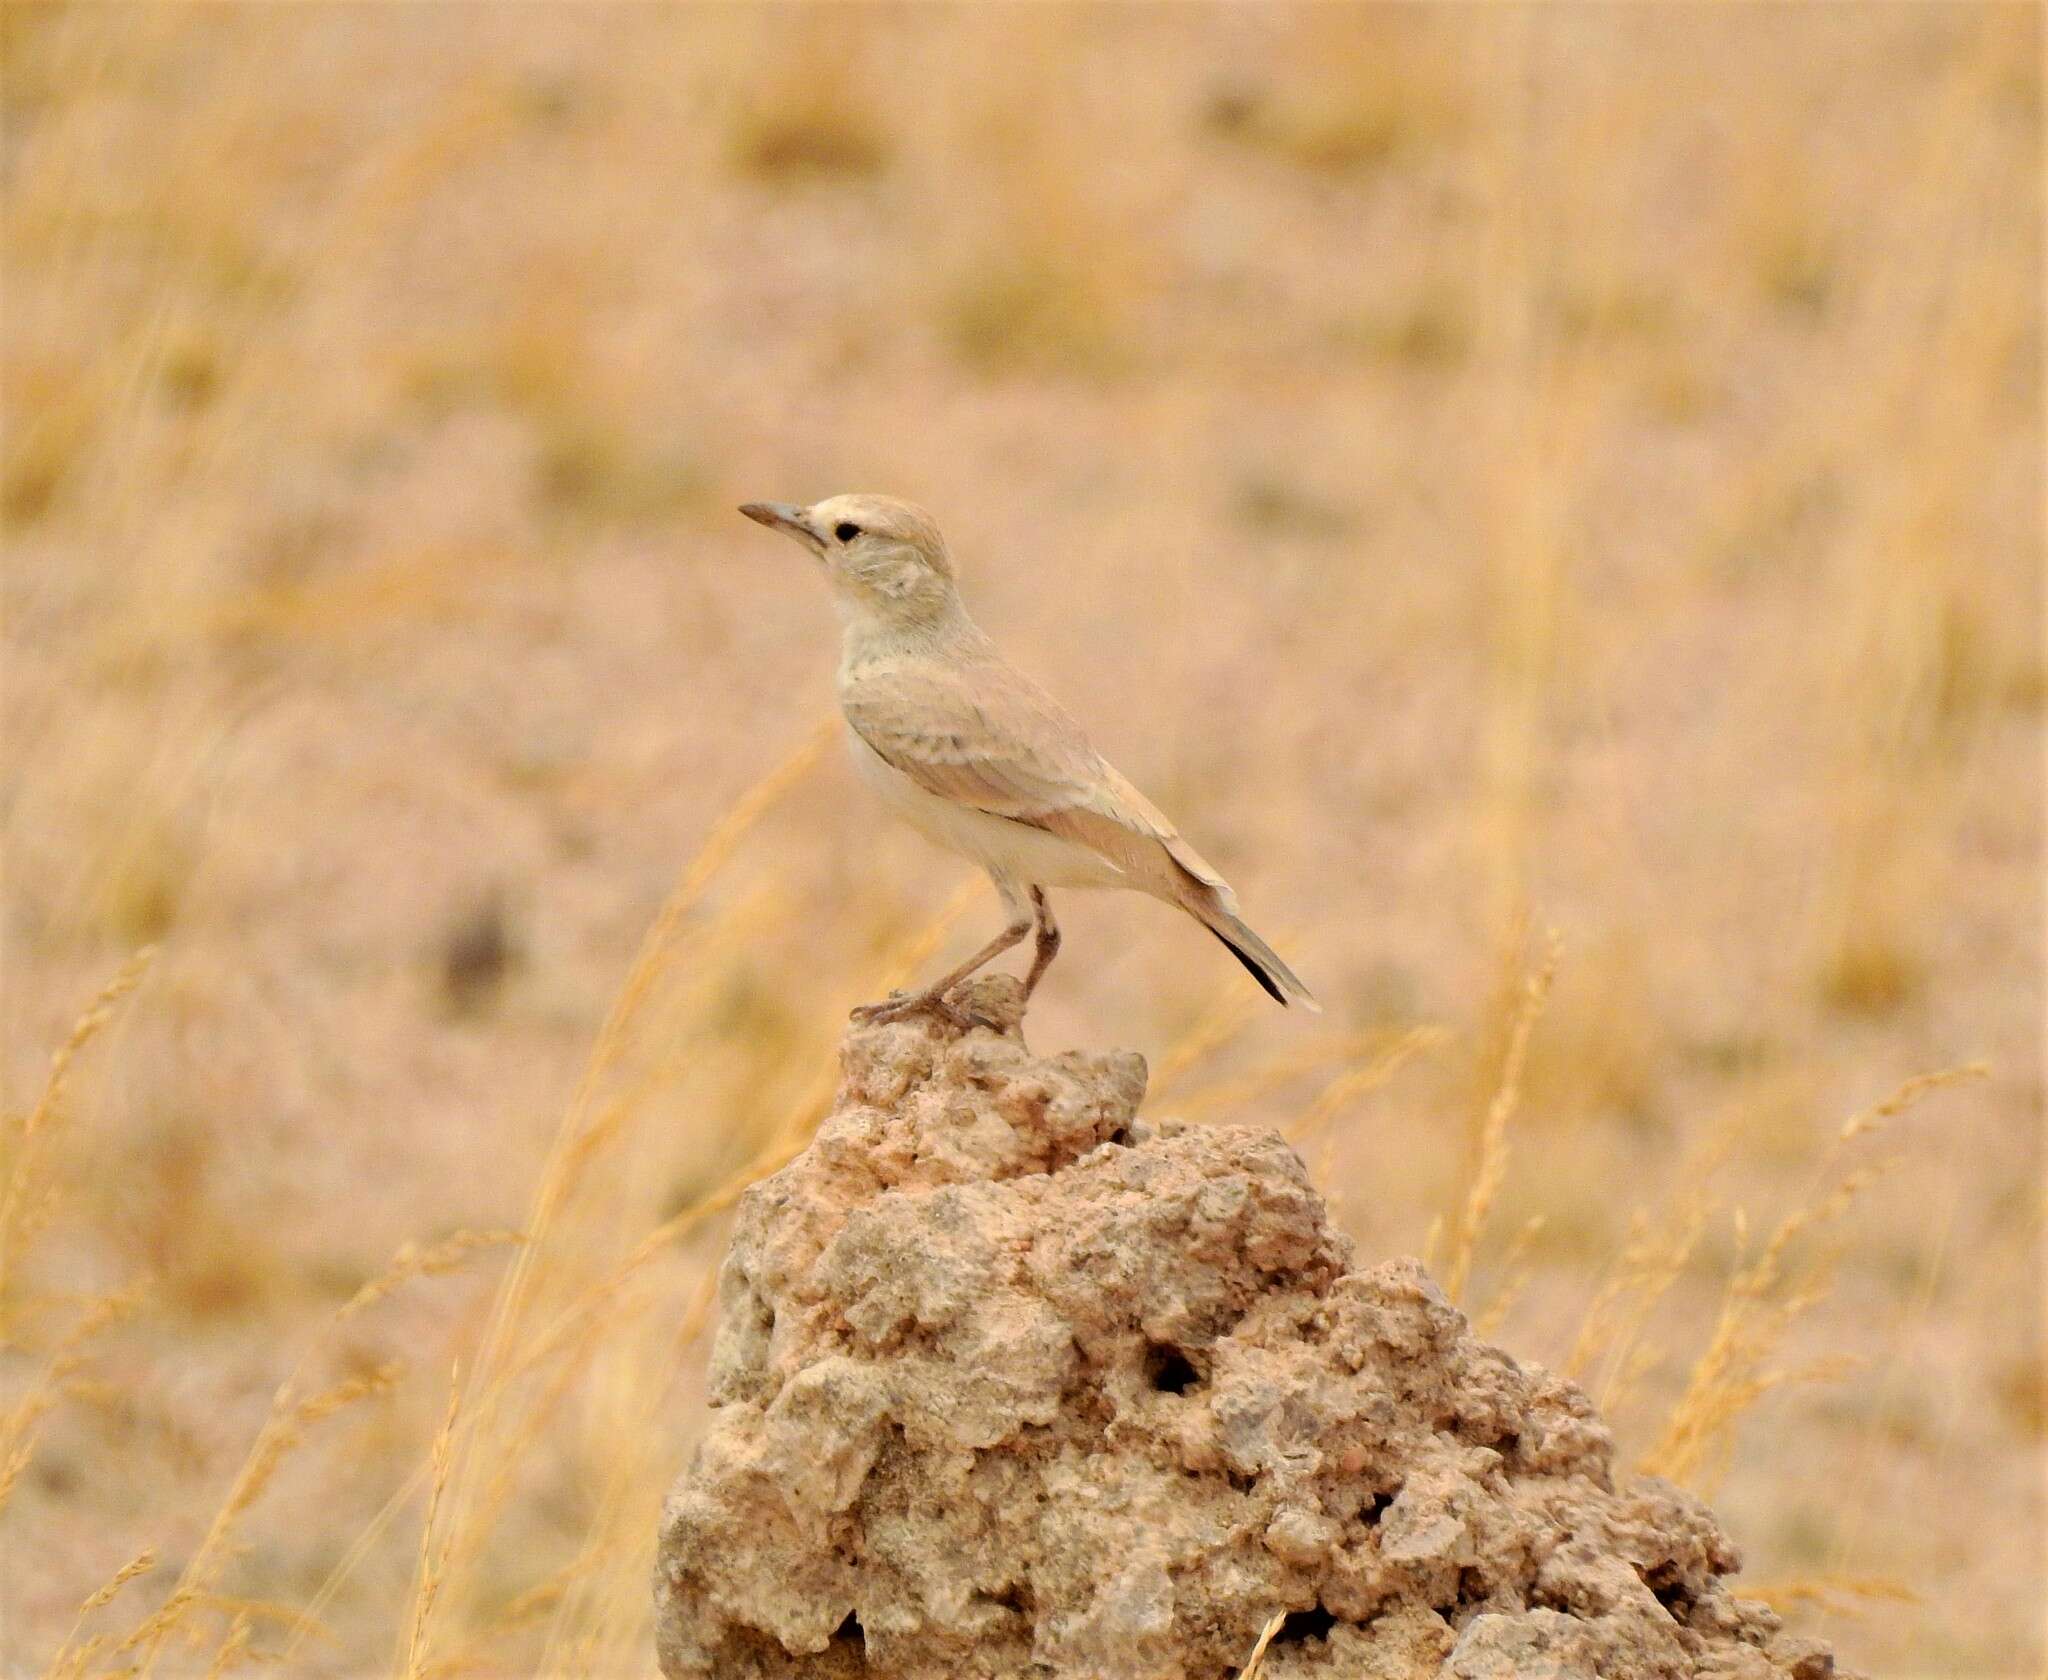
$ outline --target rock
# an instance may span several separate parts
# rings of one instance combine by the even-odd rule
[[[1467,1680],[1751,1680],[1836,1673],[1825,1647],[1783,1635],[1772,1613],[1727,1592],[1737,1553],[1699,1502],[1654,1479],[1616,1485],[1609,1434],[1577,1388],[1482,1342],[1412,1259],[1358,1269],[1294,1152],[1276,1134],[1139,1118],[1145,1067],[1136,1054],[1032,1056],[1017,1034],[906,1022],[849,1031],[837,1104],[809,1150],[743,1198],[722,1273],[709,1435],[665,1507],[656,1582],[660,1666],[671,1680],[854,1676],[883,1680],[1088,1676],[1095,1680],[1228,1680],[1270,1616],[1287,1612],[1262,1678],[1436,1676]],[[1016,1020],[1016,983],[995,978],[974,993],[984,1014]]]

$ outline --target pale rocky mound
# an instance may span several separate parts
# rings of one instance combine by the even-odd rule
[[[908,1023],[851,1030],[836,1107],[807,1152],[745,1196],[722,1274],[709,1435],[666,1506],[657,1573],[659,1661],[670,1678],[1227,1680],[1273,1613],[1288,1612],[1261,1678],[1442,1676],[1470,1680],[1822,1679],[1838,1672],[1824,1646],[1782,1634],[1773,1613],[1726,1590],[1738,1554],[1706,1508],[1670,1484],[1615,1479],[1609,1433],[1578,1388],[1479,1340],[1415,1261],[1358,1268],[1291,1148],[1274,1133],[1139,1118],[1146,1069],[1137,1054],[1033,1056],[1017,1037]],[[980,985],[979,1007],[1014,1020],[1015,982]]]

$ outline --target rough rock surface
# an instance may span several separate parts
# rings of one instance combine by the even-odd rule
[[[1772,1613],[1725,1590],[1737,1553],[1702,1504],[1654,1479],[1615,1485],[1608,1432],[1576,1387],[1480,1341],[1413,1260],[1357,1269],[1294,1153],[1276,1134],[1138,1118],[1146,1070],[1136,1054],[1032,1056],[1017,1036],[906,1023],[850,1031],[838,1101],[810,1150],[744,1198],[721,1280],[710,1433],[665,1511],[656,1581],[660,1665],[669,1677],[1097,1677],[1101,1680],[1220,1680],[1235,1675],[1271,1614],[1290,1613],[1261,1667],[1262,1680],[1331,1676],[1479,1680],[1823,1679],[1837,1672],[1826,1648],[1782,1634]],[[979,1007],[1015,1019],[1015,982],[991,979],[977,989]]]

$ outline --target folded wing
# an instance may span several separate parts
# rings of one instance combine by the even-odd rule
[[[898,660],[861,669],[842,685],[841,705],[852,728],[883,760],[931,793],[994,816],[1041,829],[1086,847],[1113,865],[1133,887],[1180,906],[1210,929],[1279,1003],[1297,1000],[1313,1011],[1321,1007],[1291,968],[1240,918],[1234,895],[1219,874],[1179,835],[1165,815],[1094,751],[1080,728],[1050,696],[991,653],[981,660],[943,664]]]
[[[1078,725],[1053,699],[1013,668],[993,658],[966,666],[903,662],[862,670],[842,688],[841,702],[849,724],[880,757],[931,793],[995,816],[1043,829],[1091,849],[1129,877],[1132,885],[1180,904],[1196,898],[1235,909],[1228,886],[1162,813],[1095,751]]]

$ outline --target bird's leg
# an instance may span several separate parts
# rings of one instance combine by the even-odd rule
[[[1047,898],[1042,888],[1033,885],[1030,891],[1036,926],[1036,936],[1034,958],[1024,983],[1024,997],[1027,1004],[1041,979],[1060,949],[1061,941],[1060,931],[1051,914]]]
[[[849,1018],[868,1024],[898,1020],[917,1013],[934,1014],[962,1032],[975,1025],[997,1025],[951,1002],[946,994],[988,962],[1020,943],[1031,930],[1031,919],[1016,916],[1004,930],[961,965],[920,992],[895,996],[884,1002],[857,1006]]]

